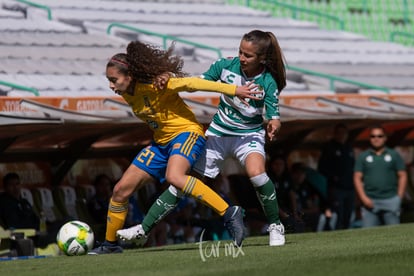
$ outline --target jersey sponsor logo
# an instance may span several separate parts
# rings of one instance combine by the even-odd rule
[[[241,83],[241,76],[229,70],[225,69],[223,69],[220,77],[221,81],[226,83],[240,85]]]
[[[227,75],[226,78],[226,82],[229,83],[234,83],[234,81],[235,75],[231,74],[232,75]]]
[[[227,116],[232,118],[234,120],[242,120],[240,116],[237,115],[239,114],[237,114],[231,109],[227,107],[225,107],[224,110],[225,115],[227,115]]]

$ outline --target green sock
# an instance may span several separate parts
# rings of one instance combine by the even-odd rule
[[[143,229],[147,235],[155,225],[172,211],[177,205],[180,200],[180,198],[174,195],[167,188],[156,200],[152,205],[149,210],[142,223]]]
[[[259,187],[255,187],[256,193],[264,211],[265,215],[268,220],[269,224],[275,223],[278,224],[280,223],[279,214],[279,210],[278,205],[275,188],[271,180],[269,178],[269,181],[265,184]]]

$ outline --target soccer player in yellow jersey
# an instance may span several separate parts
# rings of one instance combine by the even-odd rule
[[[248,33],[244,34],[240,42],[238,57],[219,59],[210,66],[209,70],[202,74],[201,78],[224,83],[242,85],[246,83],[254,82],[260,92],[261,100],[249,101],[249,105],[240,102],[239,98],[221,94],[218,109],[206,133],[207,139],[205,150],[194,165],[192,170],[203,176],[214,180],[223,168],[224,162],[229,157],[237,159],[241,165],[245,167],[246,173],[254,187],[268,222],[269,246],[281,246],[285,244],[285,232],[284,227],[280,220],[275,185],[266,173],[265,164],[266,160],[265,143],[265,135],[270,141],[274,141],[281,126],[279,110],[279,95],[286,85],[286,75],[283,54],[276,37],[273,33],[259,30],[253,30]],[[167,209],[163,209],[153,204],[141,224],[116,232],[121,240],[136,240],[146,236],[159,220],[167,215]],[[178,204],[172,199],[174,187],[170,187],[161,194],[156,202],[160,201]],[[169,82],[170,74],[163,74],[155,79],[155,83],[160,90]],[[268,120],[264,128],[264,119]]]
[[[149,125],[154,134],[152,144],[140,151],[132,163],[114,187],[108,210],[107,225],[105,240],[100,246],[87,253],[92,254],[122,253],[122,247],[117,245],[116,231],[123,227],[128,210],[128,199],[134,191],[155,178],[170,184],[186,195],[192,196],[221,215],[236,245],[240,246],[244,237],[243,213],[239,206],[229,206],[220,196],[198,179],[189,175],[191,168],[202,152],[206,141],[202,125],[198,123],[195,116],[177,92],[184,91],[193,92],[199,90],[218,92],[238,97],[247,104],[246,98],[257,99],[257,92],[249,90],[254,88],[250,85],[239,86],[226,84],[195,78],[171,78],[165,88],[161,90],[156,89],[153,83],[155,77],[165,72],[171,72],[180,77],[184,76],[182,69],[182,60],[178,57],[172,55],[172,48],[166,51],[160,50],[150,45],[135,41],[128,45],[126,54],[117,54],[110,59],[106,68],[106,75],[112,90],[123,97],[131,107],[136,116]],[[163,208],[174,208],[160,202]]]

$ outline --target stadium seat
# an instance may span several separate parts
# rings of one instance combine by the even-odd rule
[[[39,216],[39,211],[36,207],[34,201],[32,191],[28,188],[21,188],[21,196],[24,198],[30,203],[34,210],[37,215]]]
[[[53,195],[57,206],[61,212],[65,217],[69,217],[73,219],[78,219],[79,217],[77,207],[77,196],[74,188],[70,186],[61,186],[54,190],[54,191]]]
[[[89,224],[92,226],[94,221],[89,212],[87,204],[88,200],[94,195],[94,187],[90,185],[84,185],[83,188],[84,192],[79,195],[79,189],[69,186],[61,186],[55,190],[54,196],[56,204],[63,215],[68,218],[80,220]]]
[[[54,199],[51,189],[46,187],[40,187],[35,189],[34,190],[34,202],[36,207],[39,211],[39,212],[44,214],[48,222],[55,222],[63,219],[63,217],[56,205]]]
[[[88,185],[84,184],[86,185],[79,185],[75,187],[77,194],[78,198],[82,199],[82,198],[88,201],[95,195],[95,187],[92,185]]]

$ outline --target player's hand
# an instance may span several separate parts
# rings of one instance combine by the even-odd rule
[[[363,206],[370,210],[374,208],[374,206],[373,202],[370,198],[366,197],[365,198],[361,200],[363,205],[365,205]]]
[[[249,102],[245,99],[262,100],[263,98],[263,91],[257,91],[259,86],[258,85],[253,83],[254,82],[249,82],[242,86],[237,86],[235,95],[239,98],[241,102],[247,106],[249,106]]]
[[[279,119],[272,119],[268,121],[267,126],[267,135],[270,141],[275,141],[277,137],[277,135],[281,127],[281,123]]]
[[[161,74],[157,76],[156,76],[153,82],[154,87],[158,90],[162,90],[167,87],[166,86],[170,78],[173,74],[169,72],[165,72]]]

